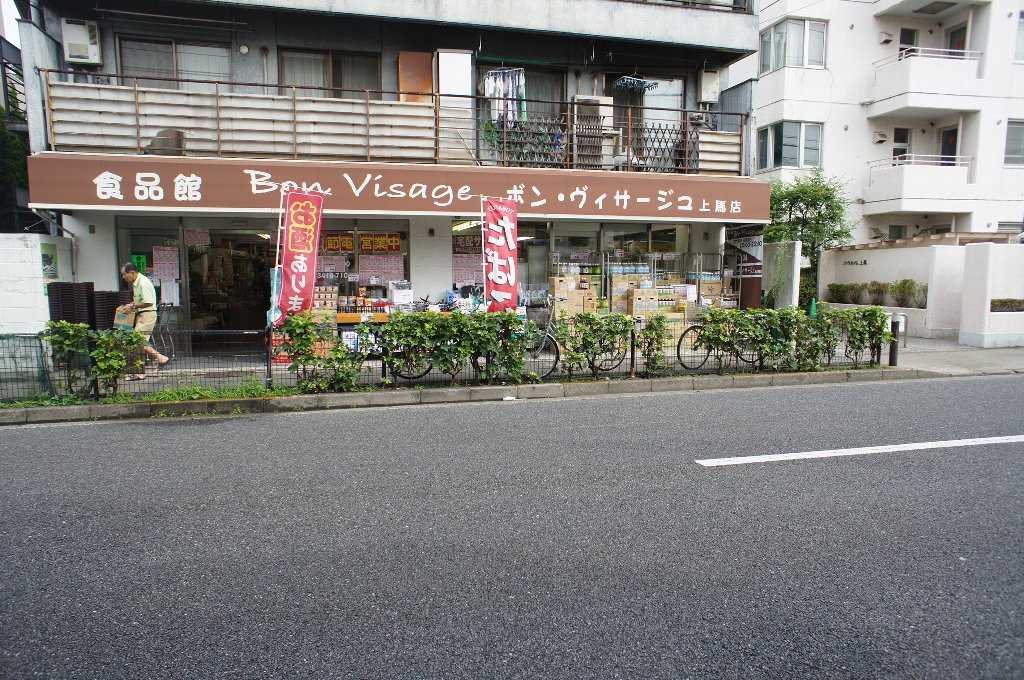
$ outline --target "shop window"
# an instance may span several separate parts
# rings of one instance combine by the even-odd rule
[[[823,68],[825,64],[826,36],[826,22],[797,19],[787,19],[761,32],[759,54],[759,73],[763,74],[784,67]]]
[[[758,170],[766,170],[781,167],[821,167],[822,124],[791,121],[781,121],[758,130],[757,143],[758,161]]]
[[[213,82],[224,82],[230,80],[230,50],[227,46],[173,41],[163,41],[123,38],[119,41],[121,72],[122,77],[129,85],[137,80],[140,87],[147,87],[167,89],[182,89],[190,91],[213,92],[217,86]],[[211,82],[193,82],[189,81],[215,81]]]
[[[1010,120],[1007,124],[1007,131],[1004,161],[1006,165],[1024,165],[1024,120]]]

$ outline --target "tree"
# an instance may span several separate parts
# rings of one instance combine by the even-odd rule
[[[820,251],[841,245],[851,238],[851,232],[845,220],[848,202],[844,194],[842,183],[836,178],[825,177],[819,168],[811,175],[798,178],[789,183],[777,182],[772,185],[770,211],[771,223],[765,228],[765,242],[801,241],[803,255],[809,257],[811,268],[801,282],[800,305],[806,304],[815,294]]]

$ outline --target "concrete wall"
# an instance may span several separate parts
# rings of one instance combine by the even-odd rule
[[[681,45],[708,45],[741,54],[756,49],[756,19],[750,14],[683,7],[670,2],[664,4],[625,2],[614,0],[520,0],[516,2],[467,2],[463,0],[393,0],[383,3],[377,0],[232,0],[212,3],[254,7],[270,7],[292,10],[334,13],[471,26],[490,26],[510,29],[611,38],[620,38]],[[727,8],[732,6],[731,0],[723,0],[719,3]],[[315,17],[308,22],[318,23]]]
[[[94,282],[96,290],[118,290],[121,285],[118,273],[116,229],[114,216],[110,214],[95,212],[76,215],[65,215],[63,221],[63,226],[66,232],[71,234],[76,266],[75,280],[81,282]]]
[[[828,283],[867,283],[872,281],[889,282],[910,278],[921,284],[929,284],[932,261],[932,247],[920,248],[895,248],[871,250],[827,250],[820,255],[819,299],[825,299]]]
[[[36,69],[41,68],[59,68],[62,59],[58,54],[58,44],[49,36],[32,23],[24,20],[19,20],[18,24],[23,66],[27,120],[29,128],[29,145],[32,152],[42,151],[47,148],[45,108],[45,82]]]
[[[1024,299],[1024,245],[984,244],[972,244],[965,247],[964,282],[961,312],[960,343],[982,347],[1024,346],[1024,312],[990,312],[990,303],[993,298],[1011,298]]]
[[[756,77],[751,128],[756,129],[784,119],[823,123],[822,161],[825,173],[842,179],[852,203],[847,215],[853,226],[854,243],[869,242],[885,235],[890,224],[909,227],[906,236],[948,226],[957,231],[995,231],[999,222],[1020,222],[1024,213],[1024,170],[1003,165],[1007,119],[1024,119],[1024,64],[1013,62],[1020,0],[998,0],[969,7],[965,3],[936,17],[886,14],[880,4],[825,0],[813,4],[791,0],[763,4],[758,23],[762,30],[787,17],[827,20],[826,69],[788,67],[758,76],[758,57],[754,54],[729,67],[723,88]],[[960,154],[974,157],[969,191],[950,184],[949,190],[930,193],[930,200],[896,207],[902,211],[868,216],[863,215],[868,161],[891,157],[893,127],[912,128],[912,153],[938,154],[939,132],[944,126],[961,124]],[[870,117],[875,92],[876,61],[896,54],[900,27],[917,28],[921,47],[945,47],[945,29],[971,19],[970,49],[984,52],[971,80],[953,79],[945,71],[938,94],[919,108],[903,106],[897,116]],[[774,180],[811,172],[807,169],[787,169],[759,173],[759,177]],[[932,80],[912,80],[910,89],[923,95],[936,92]],[[887,132],[888,141],[875,145],[871,137],[874,131]],[[953,69],[975,67],[957,60],[946,60]],[[890,44],[879,43],[882,31],[894,36]],[[755,158],[756,144],[750,144],[750,161]]]
[[[43,330],[49,316],[45,285],[50,281],[43,278],[40,244],[53,244],[56,248],[58,268],[58,281],[72,281],[72,263],[69,239],[35,234],[0,234],[0,268],[4,273],[4,284],[0,292],[0,333],[37,333]]]
[[[949,331],[952,335],[960,326],[964,269],[965,246],[931,246],[931,264],[929,269],[925,327],[933,332]]]

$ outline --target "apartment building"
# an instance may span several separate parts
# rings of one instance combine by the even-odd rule
[[[727,92],[753,86],[749,157],[756,178],[788,180],[820,168],[845,182],[856,243],[952,232],[1024,232],[1024,4],[1019,0],[971,2],[908,0],[790,2],[782,0],[761,4],[759,19],[759,52],[727,69]]]
[[[480,280],[480,196],[510,196],[519,202],[522,298],[543,305],[548,278],[566,266],[593,276],[595,287],[604,288],[608,271],[642,259],[654,274],[686,274],[708,281],[736,271],[726,253],[727,230],[757,228],[768,219],[768,188],[743,165],[747,112],[723,110],[718,99],[720,70],[757,50],[757,20],[747,0],[521,0],[517,2],[383,2],[379,0],[254,0],[171,2],[45,0],[32,4],[32,18],[20,21],[31,145],[31,206],[73,241],[73,276],[100,289],[117,289],[119,263],[131,260],[155,275],[164,301],[182,307],[182,322],[193,328],[251,328],[263,324],[283,186],[298,186],[326,193],[320,276],[341,282],[341,293],[372,295],[394,280],[410,280],[416,296],[436,299]],[[750,279],[747,302],[757,303],[760,283]]]

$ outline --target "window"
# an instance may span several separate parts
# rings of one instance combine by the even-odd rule
[[[918,53],[917,49],[918,45],[919,34],[917,29],[901,28],[899,35],[899,58],[902,59],[908,56],[912,56]]]
[[[1020,237],[1024,236],[1024,222],[999,222],[997,228],[997,233],[1008,233]]]
[[[126,39],[119,40],[122,77],[138,81],[139,86],[167,89],[183,89],[191,91],[214,92],[216,87],[215,83],[195,82],[176,82],[175,78],[199,81],[228,81],[230,77],[230,51],[226,46],[170,41]]]
[[[760,48],[759,52],[760,66],[759,73],[763,74],[786,66],[820,68],[825,67],[826,22],[788,19],[762,31],[760,35]]]
[[[780,167],[816,167],[821,165],[822,124],[818,123],[808,123],[792,121],[783,121],[757,130],[757,168],[763,170]]]
[[[897,158],[911,154],[911,130],[908,128],[894,128],[893,136],[892,157]]]
[[[905,230],[905,225],[889,225],[888,230],[888,236],[889,240],[896,240],[904,238]]]
[[[1004,163],[1008,165],[1020,165],[1024,166],[1024,120],[1010,120],[1007,124],[1007,131]]]
[[[1017,30],[1016,50],[1015,57],[1015,61],[1024,63],[1024,9],[1019,14]]]
[[[296,87],[296,95],[307,97],[321,97],[332,96],[329,88],[333,88],[333,96],[341,98],[363,98],[368,89],[372,99],[380,99],[380,57],[376,54],[307,51],[295,50],[280,50],[280,82],[282,94],[291,94],[291,87]]]

